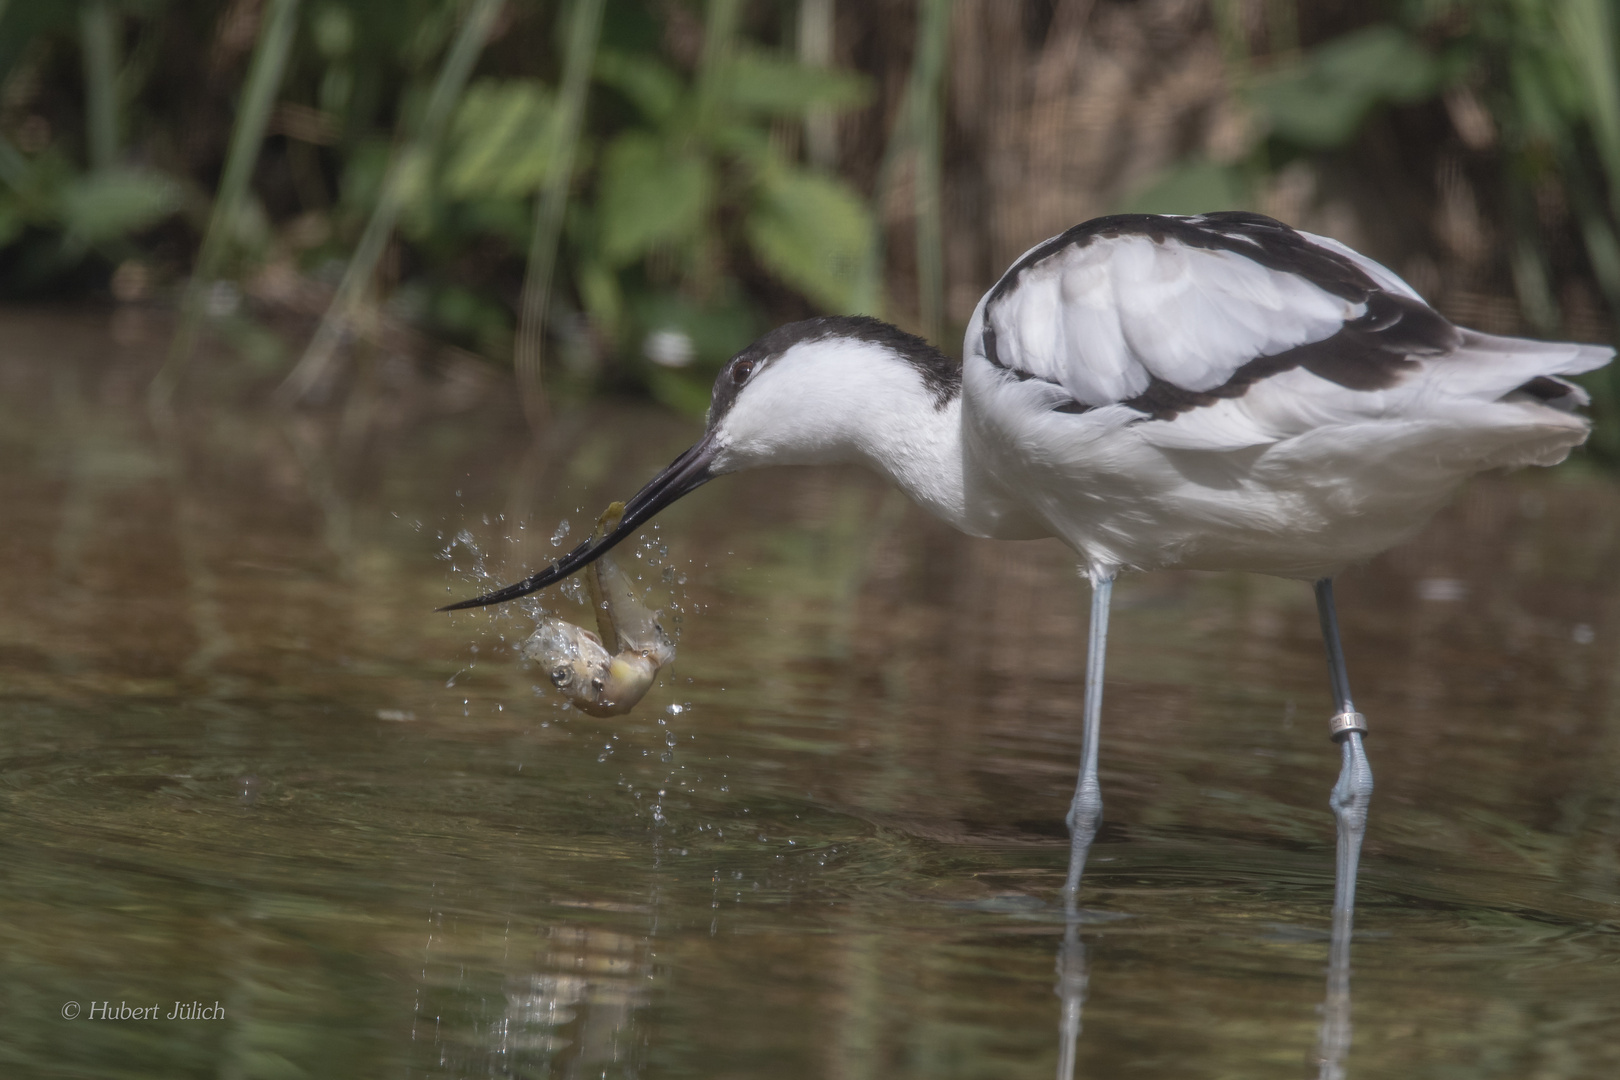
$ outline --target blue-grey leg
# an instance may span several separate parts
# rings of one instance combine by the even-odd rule
[[[1089,644],[1086,674],[1081,762],[1077,786],[1066,820],[1071,836],[1071,853],[1064,893],[1065,908],[1071,915],[1077,912],[1077,895],[1086,860],[1102,816],[1102,801],[1098,776],[1098,748],[1107,630],[1113,578],[1094,575],[1090,620]]]
[[[1093,574],[1089,642],[1083,709],[1082,755],[1076,789],[1066,820],[1072,838],[1067,880],[1063,891],[1066,919],[1065,933],[1058,955],[1056,992],[1062,1003],[1057,1080],[1072,1080],[1088,976],[1086,949],[1078,934],[1080,915],[1077,900],[1080,882],[1091,845],[1101,821],[1102,803],[1098,773],[1098,749],[1108,621],[1113,581],[1112,575]]]
[[[1074,1080],[1078,1038],[1081,1031],[1082,1012],[1088,984],[1088,966],[1086,948],[1078,935],[1079,915],[1071,906],[1066,918],[1065,934],[1057,958],[1057,983],[1055,991],[1061,1002],[1059,1060],[1056,1074],[1057,1080]]]
[[[1365,718],[1356,711],[1351,698],[1337,619],[1331,579],[1322,579],[1314,584],[1319,616],[1328,658],[1331,687],[1337,711],[1330,721],[1331,735],[1341,748],[1341,771],[1329,801],[1337,822],[1336,876],[1327,989],[1318,1047],[1321,1080],[1341,1080],[1351,1039],[1350,957],[1357,869],[1374,779],[1362,743],[1367,730]]]

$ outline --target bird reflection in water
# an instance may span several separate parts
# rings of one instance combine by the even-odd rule
[[[1350,966],[1351,918],[1350,913],[1335,913],[1326,991],[1317,1048],[1317,1061],[1319,1065],[1319,1080],[1345,1080],[1344,1062],[1351,1044],[1351,1011]]]
[[[1330,956],[1326,990],[1314,1060],[1318,1067],[1318,1080],[1346,1080],[1345,1060],[1352,1042],[1350,972],[1351,914],[1335,913],[1329,951]],[[1066,910],[1064,935],[1056,957],[1056,982],[1054,990],[1061,1002],[1059,1032],[1057,1080],[1075,1080],[1076,1058],[1090,973],[1087,948],[1079,933],[1082,923],[1090,920],[1070,902]]]
[[[642,1045],[638,1017],[649,1001],[646,988],[654,976],[649,938],[593,926],[556,922],[541,928],[534,950],[514,946],[510,933],[499,943],[503,956],[490,957],[488,938],[474,930],[467,935],[475,939],[459,943],[460,930],[436,931],[429,962],[424,968],[414,1038],[430,1038],[432,1058],[424,1074],[466,1077],[573,1077],[635,1074],[637,1048]],[[470,972],[506,969],[502,982],[487,986],[470,978]]]
[[[1065,934],[1056,958],[1057,982],[1055,991],[1061,1000],[1058,1080],[1071,1080],[1075,1075],[1075,1059],[1082,1022],[1082,1012],[1088,986],[1089,972],[1087,951],[1078,934],[1080,919],[1077,912],[1071,909],[1066,915]]]

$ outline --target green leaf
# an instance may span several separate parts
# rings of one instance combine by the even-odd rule
[[[511,244],[514,251],[522,251],[532,228],[534,213],[532,200],[493,197],[473,199],[459,206],[454,220],[459,232],[474,234],[493,234],[504,238]]]
[[[1314,50],[1302,64],[1257,79],[1248,92],[1249,101],[1267,118],[1272,134],[1305,147],[1340,146],[1352,138],[1368,110],[1380,101],[1410,102],[1431,93],[1437,84],[1440,69],[1434,58],[1409,34],[1392,25],[1377,25],[1342,36]]]
[[[658,402],[673,410],[694,418],[700,418],[705,415],[710,405],[712,390],[708,379],[699,379],[685,373],[649,366],[643,373],[649,391]]]
[[[437,227],[441,205],[436,202],[431,159],[416,147],[408,145],[400,150],[398,159],[393,164],[393,197],[399,208],[401,228],[414,240],[424,241],[431,237]],[[384,197],[381,184],[376,195],[379,200]]]
[[[735,56],[726,80],[727,94],[733,107],[773,115],[800,115],[813,105],[844,110],[865,104],[871,97],[870,83],[865,77],[852,72],[806,66],[760,50],[745,50]]]
[[[325,4],[313,11],[310,20],[311,35],[320,55],[328,61],[338,60],[350,53],[357,37],[354,13],[345,7],[335,4]]]
[[[716,184],[710,162],[688,153],[673,152],[650,134],[634,131],[622,135],[607,149],[602,161],[598,216],[601,223],[602,254],[610,265],[623,265],[660,246],[674,245],[695,239],[708,218]]]
[[[720,124],[710,132],[710,141],[716,151],[755,170],[764,170],[775,166],[776,156],[772,146],[768,127],[755,123],[737,122]]]
[[[1136,193],[1118,208],[1121,213],[1192,214],[1225,209],[1242,209],[1251,205],[1250,193],[1246,177],[1239,169],[1207,162],[1191,162],[1175,166],[1161,173],[1146,187]]]
[[[746,221],[747,237],[757,257],[782,280],[828,311],[849,312],[859,305],[862,271],[873,243],[874,223],[863,201],[843,183],[832,178],[798,169],[776,168],[762,175],[756,203]]]
[[[531,80],[486,80],[467,89],[453,122],[440,178],[445,196],[456,199],[483,197],[520,197],[538,190],[545,179],[553,159],[555,104],[553,95],[541,84]]]
[[[0,192],[0,249],[4,248],[22,232],[25,224],[23,216],[15,200],[9,197],[6,193]]]
[[[59,214],[68,232],[79,239],[92,244],[114,239],[154,224],[177,209],[181,202],[181,188],[173,179],[154,171],[125,167],[113,167],[73,178],[62,189],[58,198]]]
[[[583,258],[576,272],[576,286],[582,305],[599,333],[611,344],[615,344],[624,324],[625,303],[618,279],[611,269],[599,262],[588,258]]]
[[[341,185],[341,200],[344,210],[363,219],[379,198],[392,153],[392,148],[388,140],[372,136],[357,144],[346,157]]]
[[[677,293],[643,293],[633,298],[634,322],[644,334],[664,330],[677,330],[687,335],[693,347],[695,363],[690,371],[701,373],[705,396],[712,372],[752,341],[761,330],[757,313],[742,297],[731,281],[722,284],[707,304],[699,305]]]
[[[1359,91],[1368,97],[1400,101],[1416,100],[1428,94],[1434,87],[1435,60],[1413,36],[1393,25],[1376,25],[1343,36],[1321,46],[1312,52],[1311,63],[1323,85]]]
[[[1620,197],[1620,65],[1611,0],[1564,0],[1555,9],[1564,45],[1563,54],[1567,61],[1566,67],[1579,81],[1579,97],[1614,194]]]
[[[452,284],[443,286],[432,299],[430,311],[432,322],[438,328],[471,343],[486,356],[502,357],[510,354],[512,319],[506,308],[480,291]]]
[[[651,121],[660,125],[673,114],[681,103],[685,90],[683,82],[675,72],[654,57],[646,55],[630,56],[622,53],[602,50],[597,55],[595,74],[597,79],[626,97]]]
[[[72,26],[78,16],[79,4],[51,2],[18,2],[14,1],[0,7],[0,82],[9,77],[30,48],[38,45],[52,34]]]
[[[1547,65],[1538,63],[1532,55],[1510,57],[1508,81],[1515,99],[1517,126],[1528,139],[1555,142],[1565,141],[1566,129],[1556,84],[1548,79]]]

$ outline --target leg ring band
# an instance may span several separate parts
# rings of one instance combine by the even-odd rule
[[[1365,736],[1369,732],[1365,716],[1359,712],[1351,711],[1336,714],[1330,718],[1330,738],[1335,741],[1352,732],[1358,732]]]

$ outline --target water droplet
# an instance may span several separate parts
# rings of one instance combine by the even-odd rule
[[[557,547],[561,545],[570,532],[571,524],[569,520],[565,518],[561,522],[550,538],[551,546]]]
[[[1417,584],[1417,591],[1420,599],[1431,602],[1460,602],[1466,599],[1469,591],[1467,583],[1459,579],[1437,577],[1421,579]]]

